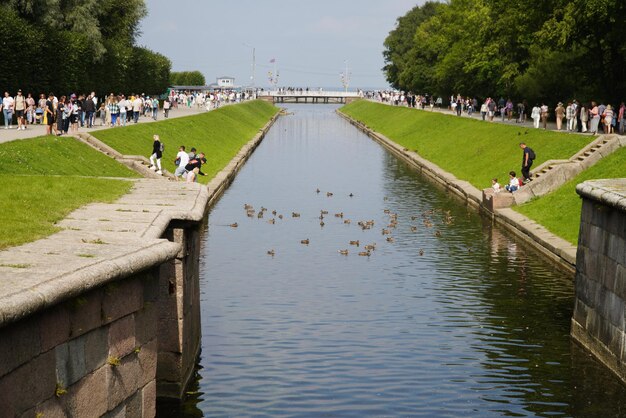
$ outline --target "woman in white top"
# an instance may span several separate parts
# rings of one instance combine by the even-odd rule
[[[541,110],[538,104],[537,104],[532,108],[531,115],[532,120],[533,118],[534,123],[534,127],[538,129],[539,127],[541,115]]]

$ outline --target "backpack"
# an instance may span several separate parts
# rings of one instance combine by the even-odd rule
[[[529,148],[528,147],[529,158],[530,160],[534,160],[536,159],[536,155],[533,149]]]
[[[160,142],[160,152],[164,152],[164,150],[165,146],[163,142]]]

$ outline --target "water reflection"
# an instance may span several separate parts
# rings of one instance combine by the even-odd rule
[[[434,186],[333,114],[334,107],[298,105],[290,108],[296,115],[281,118],[210,215],[203,256],[202,299],[203,343],[198,377],[184,410],[160,409],[160,415],[199,416],[499,416],[618,416],[624,408],[625,391],[615,378],[572,344],[568,335],[573,291],[571,277],[532,250]],[[370,257],[359,257],[350,240],[377,244]],[[246,216],[243,204],[269,208],[264,218]],[[374,220],[376,226],[365,231],[358,227],[357,220]],[[340,212],[353,221],[348,225],[332,214]],[[329,211],[321,228],[319,217],[321,209]],[[381,228],[389,229],[394,242],[388,242]],[[337,252],[345,247],[351,251],[347,258]],[[396,213],[397,225],[390,224],[390,214]],[[299,219],[289,216],[294,211],[303,214]],[[225,226],[235,222],[240,226],[235,229]]]

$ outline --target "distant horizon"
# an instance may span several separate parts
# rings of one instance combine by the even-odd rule
[[[383,43],[388,34],[395,26],[396,19],[418,4],[422,4],[425,0],[389,0],[385,2],[370,0],[345,0],[341,2],[326,0],[302,3],[285,0],[267,0],[263,3],[250,0],[215,0],[209,3],[187,0],[176,2],[177,10],[173,18],[170,2],[163,0],[146,0],[148,15],[141,23],[139,43],[168,57],[172,62],[172,71],[201,71],[209,85],[216,78],[225,74],[234,77],[238,85],[250,85],[252,73],[252,53],[254,47],[256,58],[255,86],[266,89],[270,87],[269,72],[274,72],[274,59],[280,75],[279,86],[310,87],[341,85],[341,73],[345,72],[346,59],[352,86],[382,86],[375,89],[383,89],[389,86],[384,74]],[[216,9],[231,11],[234,18],[210,18]],[[206,19],[179,19],[175,16],[206,16]]]

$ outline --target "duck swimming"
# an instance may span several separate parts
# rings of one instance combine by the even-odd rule
[[[300,241],[301,243],[302,244],[307,245],[311,242],[310,241],[308,238]]]

